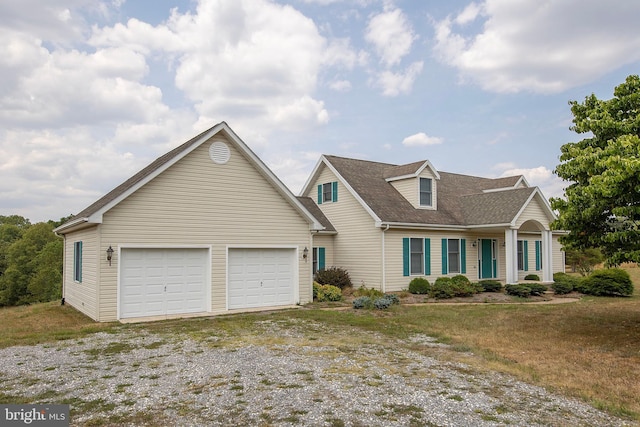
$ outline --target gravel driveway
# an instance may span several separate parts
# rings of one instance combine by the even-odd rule
[[[26,347],[13,347],[0,350],[0,395],[6,403],[70,403],[72,411],[72,425],[161,425],[234,426],[238,425],[381,426],[486,426],[503,425],[530,426],[620,426],[633,424],[609,416],[579,401],[564,398],[498,373],[479,373],[467,365],[444,361],[442,353],[454,351],[426,336],[416,336],[403,341],[373,336],[362,338],[362,332],[354,330],[327,331],[323,325],[304,320],[290,321],[257,320],[252,336],[236,336],[224,333],[199,336],[148,330],[143,327],[124,327],[113,333],[97,333],[83,339]]]

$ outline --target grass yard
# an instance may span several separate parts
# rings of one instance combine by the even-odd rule
[[[640,420],[640,268],[627,267],[636,288],[634,296],[629,298],[586,297],[576,303],[554,305],[508,304],[399,306],[387,311],[334,311],[307,309],[180,320],[131,325],[109,324],[96,324],[71,308],[54,303],[0,310],[1,337],[0,346],[23,345],[80,337],[98,331],[116,331],[121,328],[136,328],[169,334],[180,333],[198,340],[222,333],[234,345],[242,345],[243,337],[259,334],[256,321],[268,319],[276,321],[312,320],[308,333],[310,341],[328,339],[332,332],[346,325],[361,330],[362,334],[345,336],[345,346],[357,346],[359,342],[381,339],[380,335],[401,339],[416,334],[425,334],[437,337],[457,351],[443,352],[440,357],[459,360],[481,370],[494,370],[510,373],[525,381],[537,384],[569,396],[579,397],[612,414]],[[405,343],[420,351],[420,344]]]

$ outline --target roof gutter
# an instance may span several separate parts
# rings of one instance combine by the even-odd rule
[[[70,221],[54,229],[53,232],[58,235],[62,232],[69,229],[81,224],[89,222],[89,218],[87,217],[82,217]]]
[[[467,229],[467,227],[458,225],[427,224],[413,223],[391,222],[385,222],[381,221],[375,223],[375,226],[381,228],[386,228],[384,231],[388,230],[389,228],[400,229],[414,229],[419,228],[424,229],[445,230],[462,231]]]

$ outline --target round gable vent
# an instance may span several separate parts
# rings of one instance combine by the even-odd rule
[[[217,141],[212,143],[209,150],[209,154],[212,161],[217,164],[225,164],[229,161],[230,157],[230,150],[226,143],[219,141]]]

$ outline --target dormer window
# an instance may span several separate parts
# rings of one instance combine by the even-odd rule
[[[419,186],[420,186],[419,190],[420,206],[429,207],[433,207],[433,186],[432,188],[433,183],[431,178],[422,178],[421,176]]]
[[[318,201],[317,199],[319,205],[324,203],[331,202],[338,202],[338,185],[337,181],[332,181],[334,182],[330,182],[318,185]]]

